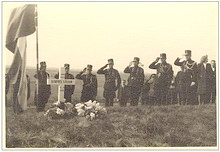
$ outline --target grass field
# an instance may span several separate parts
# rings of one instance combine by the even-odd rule
[[[216,107],[214,104],[210,105],[192,106],[188,105],[184,106],[173,105],[165,106],[145,106],[129,107],[122,108],[116,103],[114,107],[107,109],[108,115],[106,119],[102,120],[97,120],[90,122],[84,121],[84,119],[75,116],[73,119],[57,120],[49,120],[41,113],[37,113],[33,103],[34,86],[33,71],[28,70],[28,73],[31,78],[31,97],[28,104],[29,106],[28,110],[24,113],[19,115],[15,115],[12,110],[10,102],[7,104],[6,113],[6,146],[9,148],[30,148],[75,147],[163,147],[204,146],[217,146],[216,121]],[[73,97],[75,102],[79,102],[81,87],[81,81],[76,81],[76,90]],[[99,91],[97,100],[103,102],[102,95],[102,89],[104,77],[98,75]],[[57,100],[57,87],[52,87],[52,93],[47,108],[52,102]],[[52,76],[56,73],[56,69],[52,71],[49,71]],[[127,74],[121,77],[126,78]]]

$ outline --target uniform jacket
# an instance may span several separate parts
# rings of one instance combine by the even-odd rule
[[[104,74],[105,76],[105,80],[104,89],[109,90],[111,90],[116,91],[119,87],[121,83],[121,79],[119,73],[116,69],[104,69],[104,67],[100,68],[97,72],[99,74]],[[117,85],[116,83],[117,80]]]
[[[153,62],[153,64],[152,62],[149,66],[150,69],[156,69],[157,71],[157,79],[158,83],[165,83],[170,84],[172,80],[173,76],[172,64],[171,66],[169,63],[165,63],[165,64]]]
[[[39,89],[38,87],[39,92],[37,93],[41,94],[43,94],[47,95],[45,94],[50,95],[51,93],[51,86],[49,85],[47,85],[47,79],[49,78],[49,74],[48,73],[43,71],[39,71],[37,76],[37,74],[34,75],[34,77],[39,80],[38,81],[39,87],[38,85]]]
[[[144,82],[144,76],[145,78],[144,74],[144,70],[140,67],[129,67],[129,66],[125,68],[124,73],[129,73],[130,75],[128,79],[128,86],[130,86],[140,88],[143,86]]]
[[[83,88],[82,93],[83,93],[87,94],[88,92],[93,94],[93,96],[97,96],[97,80],[96,75],[90,74],[83,74],[83,72],[80,72],[80,73],[76,75],[76,79],[79,79],[83,81]]]
[[[174,63],[175,65],[180,66],[184,66],[188,69],[187,70],[190,74],[192,78],[191,81],[196,83],[197,81],[197,63],[194,61],[190,59],[189,61],[182,61],[181,63],[179,58],[177,58]]]

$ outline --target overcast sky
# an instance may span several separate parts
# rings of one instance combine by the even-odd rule
[[[217,59],[218,39],[218,2],[79,2],[49,2],[38,3],[39,39],[39,51],[40,61],[46,61],[49,67],[59,67],[65,63],[69,63],[72,69],[82,69],[88,64],[92,64],[95,70],[106,64],[108,58],[113,58],[115,61],[115,68],[122,71],[135,56],[140,57],[141,61],[144,65],[145,72],[152,72],[148,67],[150,63],[156,59],[160,53],[167,53],[167,61],[172,64],[177,57],[181,57],[184,53],[184,49],[191,49],[193,58],[198,63],[202,55],[209,54],[209,60],[213,59]],[[4,46],[7,29],[8,20],[12,9],[23,5],[25,3],[11,2],[3,2],[3,41]],[[27,60],[27,66],[36,66],[35,33],[28,37]],[[3,46],[5,64],[10,65],[14,55]],[[180,69],[173,65],[175,71]]]

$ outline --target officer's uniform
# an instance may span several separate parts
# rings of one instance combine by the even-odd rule
[[[95,99],[97,95],[97,80],[96,75],[90,74],[92,73],[88,74],[83,74],[83,71],[81,72],[80,73],[76,75],[76,79],[84,80],[83,81],[83,87],[81,97],[81,102],[86,102],[90,100],[95,100]],[[92,70],[92,65],[89,65],[88,64],[87,69]]]
[[[75,85],[65,85],[64,90],[64,97],[66,101],[64,102],[70,102],[71,104],[71,100],[72,94],[73,94],[75,89]],[[74,76],[73,75],[69,73],[65,73],[65,79],[74,79]],[[66,68],[70,68],[70,65],[69,64],[65,64],[64,67]],[[59,73],[55,75],[55,78],[58,79],[59,77]]]
[[[161,63],[154,62],[150,64],[149,68],[152,69],[157,69],[157,76],[155,80],[155,92],[157,96],[157,101],[158,99],[159,104],[166,104],[167,96],[168,91],[171,84],[172,78],[173,78],[173,74],[172,65],[166,62],[162,64],[163,63]],[[163,53],[161,55],[160,53],[160,58],[165,58],[166,60],[166,55],[167,54]]]
[[[130,89],[130,93],[131,105],[134,106],[138,105],[138,102],[142,87],[144,83],[144,70],[140,67],[136,66],[138,67],[129,67],[129,66],[125,68],[124,73],[130,73],[130,75],[128,79],[128,85]],[[137,57],[136,57],[133,59],[137,62],[139,62],[140,59]]]
[[[47,72],[40,70],[37,75],[36,73],[34,76],[37,80],[38,78],[38,101],[37,98],[36,89],[35,92],[35,104],[37,107],[37,111],[43,111],[45,107],[46,103],[47,103],[51,93],[51,86],[49,85],[47,85],[47,79],[49,78],[49,74]],[[41,67],[44,66],[46,66],[46,62],[42,62],[40,63]]]
[[[119,73],[116,69],[112,68],[113,69],[108,68],[110,69],[104,69],[107,67],[105,66],[101,68],[96,72],[99,74],[103,74],[105,75],[105,79],[104,90],[103,95],[106,100],[106,102],[105,106],[113,106],[113,100],[116,96],[116,91],[119,87],[121,83],[121,79]],[[113,63],[113,59],[109,59],[108,62],[111,63],[109,62]],[[117,83],[116,85],[116,81],[117,79]]]
[[[181,62],[179,58],[177,58],[174,63],[175,65],[180,66],[184,66],[189,74],[191,75],[191,79],[189,79],[189,82],[186,82],[192,84],[190,83],[195,82],[195,85],[193,86],[189,86],[188,90],[189,90],[187,95],[188,99],[187,103],[195,104],[195,101],[197,101],[197,93],[196,95],[197,87],[197,63],[194,61],[190,59],[187,62],[186,60]],[[185,56],[191,56],[191,50],[185,50]]]

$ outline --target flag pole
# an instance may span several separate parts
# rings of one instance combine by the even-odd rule
[[[37,77],[36,88],[36,100],[35,98],[36,102],[37,109],[38,107],[38,98],[39,100],[38,95],[39,89],[38,91],[39,87],[39,81],[38,80],[39,76],[38,78],[39,64],[39,54],[38,39],[38,16],[37,7],[37,3],[35,6],[35,21],[36,35],[36,63],[37,61],[36,68]]]

